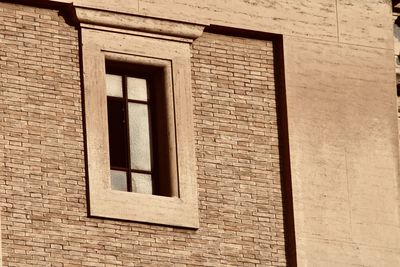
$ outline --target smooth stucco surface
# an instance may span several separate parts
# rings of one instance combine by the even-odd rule
[[[299,39],[287,37],[285,41],[287,95],[290,136],[294,208],[299,266],[324,266],[331,265],[396,266],[400,264],[398,225],[399,227],[397,187],[397,132],[396,117],[393,112],[396,108],[393,70],[390,64],[385,64],[392,59],[392,52],[388,50]]]

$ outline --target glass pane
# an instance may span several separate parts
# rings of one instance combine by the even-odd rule
[[[128,95],[128,99],[133,100],[147,101],[148,97],[147,96],[147,87],[146,80],[144,79],[135,78],[131,77],[128,77],[127,81]]]
[[[110,161],[111,167],[128,167],[127,152],[126,124],[124,117],[124,106],[122,100],[109,98],[107,102],[108,120],[109,143],[109,147]]]
[[[133,103],[129,103],[128,110],[129,108],[129,128],[130,134],[131,168],[133,169],[145,171],[151,171],[151,162],[150,139],[149,122],[148,105],[144,104]]]
[[[136,173],[132,173],[132,191],[134,192],[146,194],[152,194],[152,182],[151,175],[149,174]]]
[[[114,190],[124,191],[128,191],[127,186],[127,173],[123,171],[121,171],[111,170],[111,188]]]
[[[122,76],[109,74],[106,74],[106,86],[107,96],[122,97],[123,97],[122,84]]]

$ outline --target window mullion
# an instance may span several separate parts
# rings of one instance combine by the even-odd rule
[[[126,132],[126,138],[128,147],[127,152],[127,162],[128,160],[127,169],[128,170],[127,177],[127,188],[128,192],[132,192],[132,178],[131,161],[131,157],[130,152],[131,154],[130,141],[129,123],[128,110],[128,102],[127,81],[127,76],[123,74],[123,80],[122,78],[123,86],[123,92],[124,108],[124,112],[126,128],[125,134]]]
[[[148,118],[149,130],[150,136],[149,134],[150,144],[150,158],[151,162],[150,167],[151,165],[149,174],[151,175],[153,194],[156,194],[158,191],[157,185],[157,181],[158,177],[154,177],[157,172],[155,165],[155,158],[154,154],[156,153],[155,148],[156,150],[156,146],[154,142],[156,141],[155,136],[155,129],[158,127],[154,127],[154,122],[155,122],[154,118],[152,118],[154,111],[153,106],[154,108],[153,101],[151,91],[151,85],[149,85],[149,82],[146,78],[147,97],[148,95],[146,106],[147,104],[148,112]]]

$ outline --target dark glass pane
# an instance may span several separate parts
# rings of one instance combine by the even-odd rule
[[[128,167],[127,152],[126,127],[126,123],[124,117],[124,104],[122,99],[114,99],[109,97],[107,100],[108,120],[109,144],[109,149],[111,168],[116,167],[120,167],[124,168]]]

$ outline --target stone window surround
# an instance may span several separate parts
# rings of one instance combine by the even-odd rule
[[[80,23],[82,56],[86,140],[89,210],[90,216],[125,220],[191,228],[199,228],[199,221],[194,149],[194,135],[190,70],[190,43],[203,32],[203,26],[106,12],[75,7],[76,17]],[[135,64],[145,64],[164,68],[166,75],[166,90],[173,90],[173,98],[175,129],[171,126],[171,135],[176,141],[176,148],[172,147],[176,156],[176,177],[179,189],[179,197],[166,197],[111,190],[110,180],[105,80],[105,60],[118,61]],[[127,25],[135,25],[131,29],[127,29]]]

